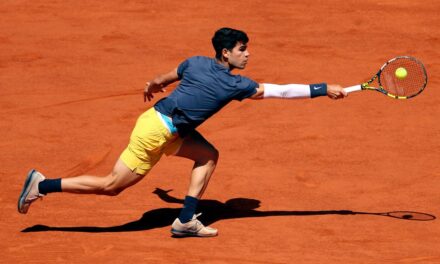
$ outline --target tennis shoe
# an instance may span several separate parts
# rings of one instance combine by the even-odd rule
[[[31,170],[28,174],[22,191],[19,197],[18,204],[18,209],[19,213],[26,214],[31,204],[32,203],[38,199],[44,196],[44,195],[39,193],[39,191],[38,187],[39,183],[45,179],[45,177],[39,172],[35,170]]]
[[[193,217],[189,222],[185,223],[181,223],[181,222],[178,217],[175,220],[172,225],[171,233],[174,235],[182,237],[186,236],[205,237],[210,237],[217,236],[218,232],[218,230],[214,228],[209,227],[205,227],[197,218],[202,214],[200,213],[198,214],[193,216]]]

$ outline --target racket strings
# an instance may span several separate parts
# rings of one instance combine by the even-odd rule
[[[379,82],[382,88],[389,93],[396,96],[407,97],[415,96],[422,91],[425,87],[427,80],[426,73],[424,68],[422,64],[412,58],[402,57],[388,63],[382,70],[380,77]],[[404,68],[407,72],[407,76],[403,78],[398,78],[396,75],[396,70],[399,68]]]
[[[408,220],[423,221],[429,221],[434,220],[437,218],[435,216],[427,213],[416,212],[408,211],[395,211],[391,212],[385,213],[385,215],[391,217],[395,218]]]

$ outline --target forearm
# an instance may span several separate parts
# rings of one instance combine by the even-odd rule
[[[322,83],[306,85],[302,84],[287,84],[283,85],[263,83],[258,85],[260,86],[256,88],[256,93],[249,98],[252,99],[276,98],[287,99],[310,98],[327,95],[330,99],[339,99],[343,98],[347,96],[347,92],[339,85],[335,84],[330,84]]]
[[[168,78],[170,77],[166,75],[168,74],[163,74],[156,76],[152,81],[151,79],[150,84],[156,86],[163,88],[176,81],[176,79],[172,78]]]
[[[177,73],[177,68],[176,68],[171,71],[165,74],[163,74],[159,75],[152,80],[146,83],[146,85],[144,89],[144,101],[148,100],[149,101],[154,97],[153,93],[161,92],[165,92],[165,87],[170,84],[180,79]]]
[[[287,84],[283,85],[263,83],[264,91],[263,98],[278,98],[291,99],[308,98],[312,98],[320,96],[324,96],[327,95],[327,83],[312,84],[308,85],[302,84]]]

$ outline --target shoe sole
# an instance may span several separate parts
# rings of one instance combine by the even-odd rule
[[[31,184],[33,181],[33,176],[36,171],[34,169],[29,172],[25,181],[23,189],[19,197],[18,204],[18,212],[24,214],[28,213],[26,212],[25,212],[20,209],[23,205],[25,201],[25,199],[29,193],[31,188]]]
[[[171,229],[171,233],[176,236],[183,237],[213,237],[217,236],[217,232],[216,234],[209,235],[211,234],[204,235],[202,234],[193,233],[189,232],[185,232],[179,231],[175,229]]]

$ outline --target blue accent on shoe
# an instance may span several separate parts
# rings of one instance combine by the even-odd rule
[[[171,231],[172,234],[178,236],[192,236],[196,237],[198,236],[197,233],[192,232],[188,231],[177,230],[177,229],[172,228]]]
[[[33,173],[37,171],[34,169],[33,169],[30,171],[29,172],[25,181],[23,189],[19,197],[18,205],[18,209],[20,212],[20,205],[24,202],[25,198],[28,194],[30,190],[28,187],[32,180]]]

